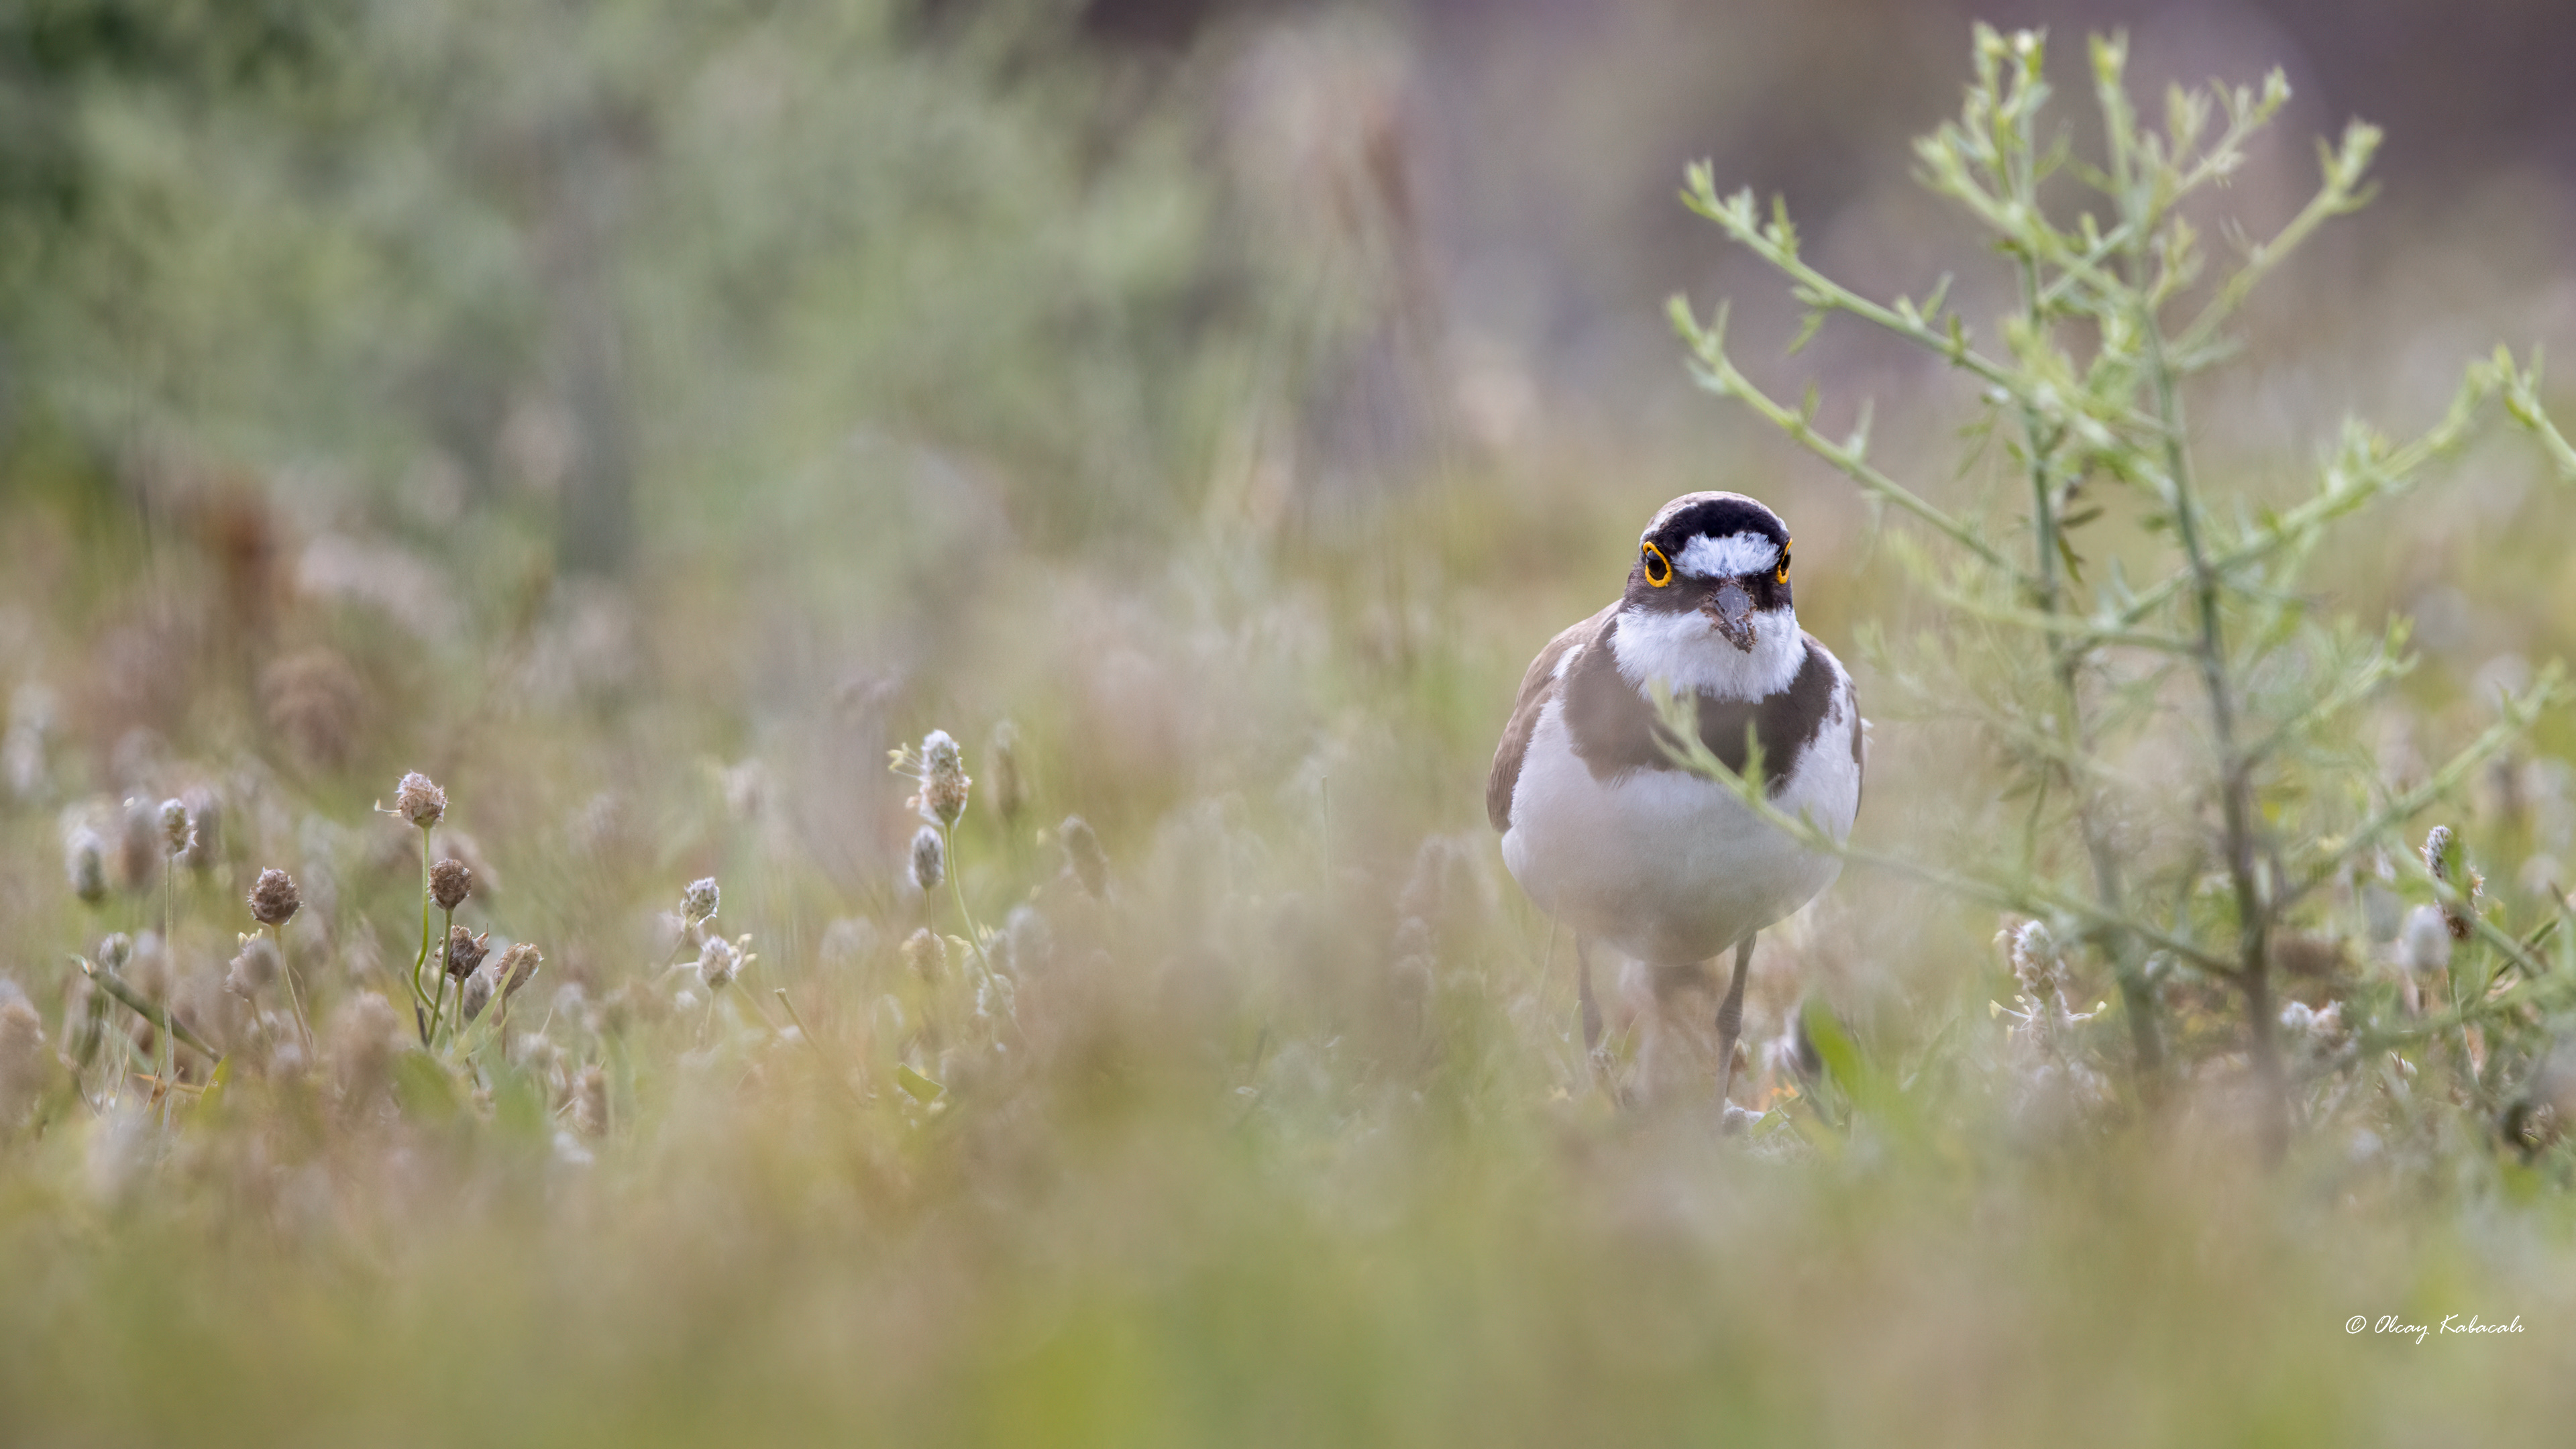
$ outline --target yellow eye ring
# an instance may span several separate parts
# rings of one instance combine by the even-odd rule
[[[1790,543],[1784,542],[1775,573],[1775,582],[1785,584],[1788,578],[1790,562]]]
[[[1645,579],[1652,587],[1661,588],[1668,586],[1672,582],[1673,573],[1669,560],[1655,544],[1648,542],[1643,545],[1642,569]]]

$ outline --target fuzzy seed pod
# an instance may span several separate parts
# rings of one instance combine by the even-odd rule
[[[400,1019],[390,1001],[371,991],[362,991],[341,1003],[321,1032],[327,1044],[326,1052],[345,1107],[353,1109],[371,1103],[384,1090],[395,1054],[401,1049],[398,1038]]]
[[[603,1068],[594,1065],[584,1069],[576,1080],[573,1105],[575,1126],[584,1134],[594,1136],[605,1135],[609,1126],[610,1100],[608,1078]]]
[[[447,802],[444,791],[425,775],[418,772],[411,772],[402,777],[397,792],[397,812],[415,826],[426,829],[438,823],[443,817]]]
[[[2462,899],[2442,904],[2442,914],[2446,928],[2453,940],[2467,940],[2473,933],[2483,891],[2483,877],[2466,865],[2465,854],[2448,826],[2435,826],[2428,835],[2423,850],[2423,858],[2429,873],[2437,880],[2453,887]]]
[[[191,846],[192,834],[187,806],[181,799],[172,798],[163,800],[159,807],[159,820],[165,854],[172,857],[183,856]]]
[[[451,927],[445,950],[445,971],[451,977],[462,981],[480,966],[488,953],[488,932],[478,936],[470,933],[464,926]]]
[[[210,792],[202,789],[189,791],[185,798],[190,824],[190,834],[181,862],[193,871],[203,873],[212,869],[221,850],[222,813],[219,798]]]
[[[239,953],[231,960],[225,982],[226,988],[235,994],[247,998],[255,998],[258,992],[274,984],[280,973],[281,962],[275,942],[264,933],[243,938]]]
[[[158,809],[150,801],[138,797],[127,800],[120,839],[118,864],[121,881],[128,889],[139,892],[150,888],[161,851],[163,836]]]
[[[1004,934],[1010,942],[1015,965],[1022,974],[1044,971],[1053,953],[1052,933],[1045,918],[1034,907],[1022,905],[1012,909],[1005,921]]]
[[[2417,975],[2439,975],[2448,970],[2452,952],[2452,940],[2444,913],[2435,906],[2421,905],[2411,908],[2402,921],[2396,951],[2401,963]]]
[[[1015,822],[1026,805],[1027,787],[1018,752],[1016,726],[1006,720],[997,725],[993,732],[987,751],[991,775],[989,801],[1006,826]]]
[[[66,844],[66,871],[76,898],[94,906],[105,899],[108,889],[103,839],[94,831],[85,826],[73,831]]]
[[[488,966],[475,971],[467,977],[461,990],[460,1003],[463,1019],[470,1021],[477,1020],[495,993],[494,969]]]
[[[920,809],[925,818],[943,826],[953,826],[964,813],[972,783],[964,768],[962,750],[946,731],[934,730],[923,741],[921,752],[922,767]]]
[[[720,936],[711,935],[702,944],[697,964],[698,973],[710,989],[719,989],[733,981],[741,965],[741,955],[735,944]]]
[[[102,939],[97,949],[97,963],[109,971],[120,971],[133,958],[134,948],[132,939],[124,932],[116,932]]]
[[[946,963],[946,947],[941,938],[926,927],[915,931],[904,943],[903,954],[908,965],[925,981],[937,981],[943,973]]]
[[[715,917],[719,913],[721,902],[721,891],[717,881],[712,876],[691,881],[684,891],[682,906],[682,915],[685,922],[693,924]]]
[[[511,946],[500,958],[496,970],[502,983],[502,996],[505,1001],[516,994],[537,972],[543,961],[542,954],[536,946],[527,942],[519,942]]]
[[[2008,927],[2002,936],[2009,962],[2023,993],[2036,1003],[2061,994],[2066,983],[2064,962],[2052,937],[2042,922],[2032,919]]]
[[[938,830],[925,825],[915,834],[910,851],[910,875],[915,886],[925,894],[935,891],[945,881],[946,873],[943,842]]]
[[[459,860],[448,858],[434,863],[429,874],[430,894],[442,911],[453,912],[469,897],[473,884],[472,871]]]
[[[300,891],[294,878],[281,869],[267,868],[260,873],[247,900],[255,920],[272,928],[281,927],[297,914],[301,905]]]
[[[1081,816],[1068,816],[1060,828],[1060,835],[1068,863],[1087,893],[1096,898],[1104,897],[1107,885],[1108,861],[1094,830]]]

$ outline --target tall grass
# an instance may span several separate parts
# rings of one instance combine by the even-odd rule
[[[554,580],[551,519],[513,493],[443,516],[429,472],[361,507],[309,480],[26,444],[9,457],[0,666],[12,694],[0,794],[0,1437],[14,1443],[863,1440],[946,1442],[2412,1442],[2471,1423],[2502,1438],[2546,1435],[2576,1404],[2554,1352],[2576,1329],[2562,986],[2576,975],[2548,858],[2576,826],[2558,714],[2487,766],[2427,768],[2386,742],[2473,743],[2496,706],[2396,666],[2388,634],[2340,627],[2284,573],[2344,505],[2391,498],[2446,446],[2350,442],[2318,495],[2267,515],[2175,473],[2136,277],[2066,270],[2067,229],[2017,221],[2035,285],[1984,382],[2024,509],[1927,482],[1875,547],[1801,545],[1815,624],[1876,608],[1942,625],[1873,646],[1861,690],[1880,722],[1858,868],[1757,957],[1750,1039],[1781,1036],[1810,990],[1826,1081],[1763,1066],[1759,1131],[1620,1113],[1584,1059],[1567,949],[1509,888],[1477,819],[1475,785],[1528,652],[1615,587],[1637,516],[1700,464],[1649,459],[1628,488],[1578,496],[1484,464],[1358,505],[1361,527],[1266,531],[1195,507],[1201,478],[1155,472],[1095,511],[1047,446],[966,448],[987,397],[861,437],[791,489],[736,435],[641,457],[671,491],[727,457],[814,510],[725,533],[719,500],[641,514],[641,572],[616,582]],[[2046,186],[2037,47],[1984,37],[1971,112],[1925,159],[1988,198]],[[940,54],[968,152],[1042,173],[1065,145],[971,53]],[[1003,329],[1018,379],[1090,363],[1124,271],[1099,257],[1097,313]],[[1788,231],[1700,184],[1693,198],[1831,311],[1861,304],[1804,270]],[[2548,437],[2537,369],[2495,363],[2472,391]],[[2251,961],[2225,802],[2241,777],[2265,950]],[[1784,407],[1790,434],[1891,498],[1902,481]],[[2162,1105],[2136,1090],[2136,985],[2153,1017]],[[2406,541],[2418,488],[2335,536]],[[1692,330],[1696,360],[1740,398],[1756,391],[1711,330]],[[2214,572],[2215,635],[2181,533],[2187,512]],[[2278,1094],[2252,1068],[2252,1020],[2277,1027]],[[2211,714],[2213,660],[2236,708],[2231,754]],[[1085,224],[1114,230],[1140,195],[1116,186]],[[845,43],[888,70],[906,53],[864,29]],[[2286,1101],[2281,1161],[2247,1148]],[[2412,845],[2433,817],[2456,832],[2418,869]],[[2170,243],[2171,207],[2114,185]],[[1918,302],[1914,321],[1952,354],[1947,312]],[[962,291],[1012,269],[960,254]]]

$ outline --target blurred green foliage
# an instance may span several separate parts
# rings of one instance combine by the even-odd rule
[[[1694,486],[1773,498],[1795,523],[1806,623],[1840,647],[1862,624],[1973,632],[1906,590],[1902,529],[1880,530],[1820,468],[1694,406],[1668,339],[1654,338],[1663,393],[1592,349],[1652,308],[1566,321],[1477,270],[1489,221],[1453,191],[1479,166],[1546,177],[1517,203],[1550,214],[1559,272],[1629,236],[1621,178],[1679,171],[1627,133],[1718,105],[1742,147],[1849,22],[1686,8],[1500,39],[1454,114],[1406,56],[1450,34],[1438,10],[1232,16],[1171,55],[1103,45],[1070,7],[31,4],[8,9],[12,129],[0,452],[0,1438],[9,1441],[2414,1443],[2464,1425],[2539,1439],[2576,1407],[2554,1348],[2576,1330],[2556,1018],[2521,1022],[2516,1073],[2473,1086],[2485,1037],[2419,1030],[2454,981],[2407,968],[2390,938],[2440,893],[2413,872],[2358,875],[2338,900],[2360,938],[2302,962],[2300,1005],[2412,1013],[2402,1040],[2303,1038],[2288,1065],[2302,1129],[2274,1170],[2253,1166],[2236,1031],[2216,992],[2177,991],[2175,1100],[2161,1116],[2062,1092],[2069,1065],[2105,1063],[2116,1017],[2033,1058],[1991,910],[1854,870],[1813,912],[1765,934],[1749,1021],[1775,1038],[1803,1010],[1834,1075],[1747,1072],[1777,1110],[1750,1139],[1613,1111],[1576,1037],[1567,946],[1510,889],[1476,820],[1510,686],[1532,651],[1613,589],[1656,503]],[[2471,452],[2445,507],[2339,533],[2310,585],[2371,618],[2413,610],[2429,668],[2374,697],[2379,783],[2416,781],[2576,619],[2570,514],[2528,462]],[[2310,391],[2391,392],[2419,420],[2448,393],[2462,310],[2523,306],[2552,279],[2461,263],[2524,233],[2394,231],[2401,275],[2435,274],[2443,295],[2322,262],[2239,386],[2194,396],[2212,450],[2260,498],[2302,476]],[[508,1031],[480,1024],[423,1052],[406,1010],[424,841],[377,810],[410,768],[448,788],[434,849],[472,863],[458,915],[497,952],[542,946]],[[2576,857],[2564,722],[2440,803],[2517,935],[2563,909],[2558,862]],[[2011,751],[1943,720],[1882,724],[1862,840],[1920,860],[1972,848],[2013,776]],[[964,742],[974,797],[945,846],[945,893],[906,879],[919,820],[883,765],[933,726]],[[262,867],[290,870],[304,907],[283,933],[314,1019],[226,982]],[[1906,202],[1837,170],[1809,254],[1924,263]],[[124,932],[125,978],[228,1053],[222,1075],[144,1039],[70,962]],[[1874,372],[1879,456],[1948,460],[1950,381]],[[758,961],[720,990],[676,915],[684,882],[711,875]],[[1925,486],[1962,517],[2028,488],[2000,448]],[[1562,46],[1607,33],[1619,63],[1584,80],[1619,105],[1560,111]],[[2494,1340],[2345,1332],[2350,1315],[2520,1319]],[[1885,367],[1831,335],[1786,363],[1828,385]],[[156,803],[179,798],[210,831],[201,859],[158,853]],[[97,902],[66,880],[66,839],[102,848]],[[2098,962],[2053,987],[2076,1007],[2110,995]],[[1092,880],[1064,853],[1080,814],[1104,849]],[[1963,278],[1953,303],[2007,313],[2008,291]]]

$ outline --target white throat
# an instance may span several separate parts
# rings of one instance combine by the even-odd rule
[[[1765,610],[1752,615],[1755,642],[1750,650],[1739,649],[1718,632],[1709,618],[1696,610],[1663,612],[1632,608],[1619,612],[1610,644],[1622,678],[1642,690],[1650,680],[1661,679],[1677,692],[1696,691],[1721,699],[1758,700],[1787,689],[1805,662],[1804,641],[1792,609]]]

